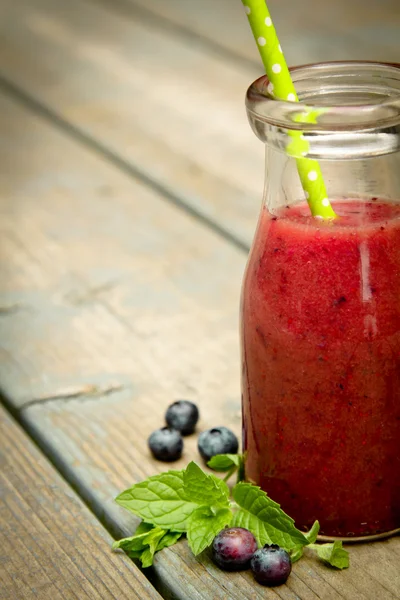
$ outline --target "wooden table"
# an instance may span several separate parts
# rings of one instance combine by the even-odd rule
[[[177,397],[189,398],[200,404],[201,430],[222,423],[240,433],[240,402],[237,316],[241,279],[257,216],[263,181],[263,149],[249,129],[243,106],[245,88],[262,71],[238,0],[2,0],[0,7],[0,110],[1,290],[0,297],[1,357],[0,378],[4,407],[0,413],[2,474],[0,592],[1,599],[172,598],[183,599],[386,600],[400,598],[400,539],[350,547],[352,568],[340,574],[307,557],[296,563],[287,585],[270,590],[254,584],[249,573],[226,574],[214,567],[207,552],[194,560],[184,541],[156,555],[154,567],[142,573],[129,559],[109,551],[112,538],[132,533],[137,522],[115,504],[112,498],[125,487],[166,468],[149,457],[146,442],[149,432],[162,425],[165,408]],[[300,5],[271,0],[270,4],[290,63],[348,58],[399,60],[400,5],[397,0],[319,2],[304,0]],[[187,438],[179,469],[197,457],[196,437]]]

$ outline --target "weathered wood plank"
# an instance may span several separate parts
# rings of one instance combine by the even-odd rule
[[[1,326],[2,352],[1,379],[4,393],[17,405],[58,397],[96,394],[95,385],[101,392],[112,393],[118,387],[129,389],[144,400],[149,393],[148,407],[174,395],[189,395],[206,399],[207,406],[229,404],[239,410],[239,375],[237,318],[240,283],[246,256],[191,217],[161,199],[149,189],[117,171],[100,158],[87,151],[8,99],[0,98],[4,143],[0,147],[1,188],[1,232],[0,245],[2,260]]]
[[[126,558],[110,552],[111,538],[103,528],[21,429],[0,405],[0,488],[1,494],[0,515],[1,547],[0,570],[0,595],[3,600],[13,600],[37,598],[41,600],[98,599],[112,599],[119,600],[125,597],[141,600],[162,599],[136,566]]]
[[[256,66],[252,70],[217,57],[213,52],[206,52],[145,23],[130,20],[111,8],[77,0],[21,0],[17,3],[4,0],[0,8],[0,71],[5,76],[102,144],[140,172],[193,209],[219,225],[248,246],[254,230],[263,187],[263,148],[250,130],[244,108],[244,96],[247,86],[260,72]]]
[[[398,38],[400,23],[400,8],[397,0],[371,0],[367,3],[363,0],[327,2],[322,3],[315,0],[305,0],[300,4],[269,0],[268,5],[276,25],[287,60],[290,65],[333,60],[386,60],[393,61],[399,59]],[[244,15],[241,0],[204,0],[200,3],[195,0],[134,0],[95,0],[96,2],[112,4],[116,10],[123,10],[134,19],[153,19],[162,27],[175,26],[175,35],[199,35],[198,42],[208,43],[214,48],[224,50],[224,56],[231,54],[233,61],[238,57],[246,59],[250,65],[258,60],[256,49]]]

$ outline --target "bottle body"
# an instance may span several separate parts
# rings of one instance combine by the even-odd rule
[[[243,440],[246,479],[260,486],[293,518],[300,529],[308,529],[317,518],[325,537],[358,538],[393,532],[400,527],[400,192],[396,177],[391,179],[388,173],[400,159],[398,153],[383,154],[379,158],[359,157],[355,160],[321,163],[337,219],[327,222],[313,218],[298,186],[292,161],[279,150],[267,148],[266,184],[263,204],[243,283],[241,306]],[[382,172],[386,172],[386,180],[379,179]]]

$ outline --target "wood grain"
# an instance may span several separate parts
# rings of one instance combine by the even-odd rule
[[[377,60],[390,61],[399,60],[398,35],[400,24],[400,6],[397,0],[371,0],[367,3],[363,0],[338,0],[334,2],[311,0],[304,0],[298,4],[273,0],[269,0],[268,5],[282,43],[287,61],[291,65],[332,60]],[[199,2],[195,0],[128,0],[95,0],[96,2],[112,4],[117,9],[123,10],[134,19],[146,19],[158,23],[160,28],[171,28],[177,36],[186,36],[190,43],[208,44],[217,51],[223,51],[224,56],[232,60],[245,59],[249,65],[259,61],[257,51],[243,12],[241,0],[203,0]]]
[[[161,598],[137,567],[124,556],[110,552],[111,538],[76,495],[35,447],[26,435],[0,406],[0,489],[1,493],[0,516],[1,543],[0,576],[0,595],[3,600],[26,600],[37,598],[41,600],[98,599],[121,599],[127,597],[139,600],[156,600]]]
[[[79,0],[21,0],[17,3],[4,0],[0,8],[0,70],[2,74],[127,163],[148,181],[154,182],[182,203],[231,234],[243,244],[249,246],[256,223],[263,187],[263,147],[250,130],[244,107],[245,89],[260,72],[256,65],[252,70],[215,56],[213,52],[206,51],[138,20],[130,20],[110,6],[101,6]]]
[[[191,217],[160,198],[148,188],[118,171],[9,99],[0,98],[4,143],[0,148],[1,182],[1,235],[0,242],[2,291],[0,303],[4,308],[0,321],[2,356],[0,375],[4,392],[15,406],[57,398],[88,397],[109,394],[111,398],[122,388],[131,391],[149,407],[181,395],[203,400],[206,406],[218,405],[220,419],[227,404],[238,414],[240,407],[237,317],[240,285],[245,262],[245,255]]]

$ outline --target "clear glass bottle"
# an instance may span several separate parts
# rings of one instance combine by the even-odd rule
[[[322,537],[368,539],[400,531],[400,65],[350,62],[309,65],[291,70],[301,104],[275,100],[268,90],[268,78],[262,77],[251,85],[247,94],[247,112],[253,130],[266,145],[266,170],[263,203],[243,283],[241,309],[243,439],[246,479],[259,485],[293,517],[299,529],[308,529],[316,518],[320,521]],[[301,130],[309,144],[308,157],[319,160],[330,200],[339,218],[327,222],[311,217],[297,171],[295,157],[286,155],[289,130]],[[296,116],[302,110],[316,110],[317,122],[299,124]]]

